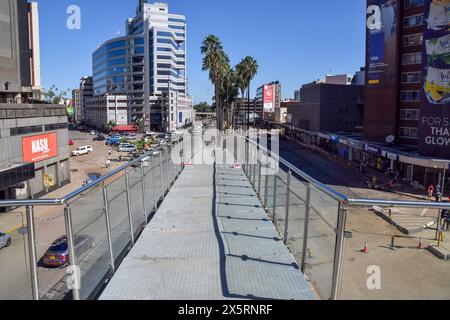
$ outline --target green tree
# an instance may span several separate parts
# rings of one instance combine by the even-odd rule
[[[247,88],[247,95],[248,103],[246,120],[247,124],[247,129],[249,128],[250,102],[250,85],[251,81],[257,73],[259,67],[257,62],[252,56],[246,56],[236,67],[238,75],[238,84],[241,91],[243,94]]]
[[[221,82],[224,71],[224,66],[229,60],[224,52],[222,44],[220,40],[217,36],[213,35],[209,35],[202,41],[201,51],[203,58],[202,71],[209,71],[209,77],[214,86],[215,96],[216,112],[218,125],[218,129],[221,130],[223,129],[223,109],[220,100]]]
[[[52,85],[48,90],[42,89],[42,94],[43,100],[49,103],[56,104],[60,104],[66,97],[70,89],[63,90],[59,90],[55,85]]]
[[[212,112],[212,109],[210,105],[206,102],[202,102],[193,106],[194,110],[198,111],[196,112],[207,113]]]

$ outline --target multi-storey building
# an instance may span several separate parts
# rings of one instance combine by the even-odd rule
[[[80,79],[80,85],[79,89],[80,93],[80,113],[79,118],[80,122],[86,122],[86,118],[85,113],[87,101],[93,97],[93,77],[91,76],[85,76]]]
[[[81,102],[80,89],[76,89],[72,90],[72,103],[74,111],[74,122],[77,123],[81,122],[82,116],[81,117],[82,113],[81,111],[82,109]]]
[[[281,84],[277,81],[265,84],[257,89],[255,100],[255,103],[257,118],[262,119],[269,121],[276,121],[276,113],[281,113]]]
[[[128,125],[128,100],[126,95],[113,95],[105,94],[103,95],[98,95],[88,100],[87,99],[85,112],[88,125],[95,128],[104,129],[107,124],[111,123],[117,126]]]
[[[100,95],[105,93],[127,95],[129,100],[129,122],[132,123],[139,119],[144,119],[146,127],[166,131],[192,120],[192,102],[187,93],[186,54],[186,24],[185,17],[181,15],[169,14],[168,5],[160,3],[148,4],[145,0],[140,0],[135,17],[126,21],[126,36],[111,39],[100,46],[93,54],[93,69],[94,95]],[[190,109],[188,113],[185,108]]]
[[[38,3],[36,2],[29,2],[28,5],[28,17],[29,39],[29,47],[31,51],[30,68],[31,84],[33,92],[33,98],[40,100],[41,98],[41,81],[40,50],[39,18]]]
[[[364,130],[366,140],[383,143],[395,137],[397,146],[407,146],[413,151],[425,156],[450,158],[450,106],[449,89],[450,67],[448,61],[450,49],[449,44],[450,3],[446,1],[418,0],[400,0],[388,1],[368,0],[367,57],[367,76]]]
[[[32,74],[34,75],[38,74],[37,70],[32,68],[32,65],[38,65],[38,55],[32,55],[32,49],[38,39],[38,30],[29,28],[35,26],[36,19],[29,22],[29,8],[26,0],[4,0],[0,2],[0,99],[0,103],[21,103],[27,101],[32,98],[33,90]],[[34,34],[30,34],[30,30],[34,30]],[[34,79],[36,84],[38,79]]]

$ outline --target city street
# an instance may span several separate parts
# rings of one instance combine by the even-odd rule
[[[434,230],[426,230],[413,235],[413,239],[401,238],[396,240],[396,245],[398,249],[394,251],[389,248],[392,236],[404,236],[399,230],[366,208],[349,208],[346,230],[352,232],[352,238],[345,240],[343,279],[341,299],[448,299],[450,295],[448,284],[450,277],[449,261],[441,260],[428,251],[418,249],[419,237],[423,238],[425,245],[436,243]],[[306,173],[336,190],[351,197],[402,200],[418,200],[407,196],[370,189],[365,185],[366,177],[353,168],[347,167],[304,148],[296,143],[281,138],[280,145],[280,155]],[[332,252],[334,248],[334,239],[327,242],[321,242],[323,246],[312,249],[311,263],[319,254],[327,257],[328,261],[323,260],[317,265],[312,264],[308,272],[313,272],[322,264],[327,263],[331,265]],[[381,290],[368,290],[366,283],[370,275],[366,270],[371,266],[378,266],[381,271]],[[425,210],[421,212],[417,210],[398,208],[396,210],[414,218],[421,216],[435,222],[437,214],[436,210]],[[326,212],[326,220],[331,221],[329,225],[335,225],[335,219],[329,218],[332,201],[323,199],[312,204],[321,213]],[[290,230],[290,236],[295,238],[303,233],[303,223],[299,223],[297,227]],[[321,230],[314,231],[315,234],[330,234],[334,230],[329,227],[323,226]],[[369,252],[365,254],[360,251],[368,243]],[[331,251],[331,253],[323,254],[324,251]],[[337,205],[334,211],[337,216]]]

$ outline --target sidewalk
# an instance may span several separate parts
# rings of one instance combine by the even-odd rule
[[[308,300],[316,298],[311,288],[295,262],[292,255],[280,239],[275,227],[267,215],[241,169],[235,169],[230,166],[194,165],[185,169],[134,247],[125,259],[101,296],[101,300],[123,299],[162,300],[202,300],[257,299]]]

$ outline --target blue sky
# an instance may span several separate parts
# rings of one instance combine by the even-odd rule
[[[281,82],[283,98],[293,97],[293,91],[302,85],[322,77],[327,73],[353,73],[364,64],[365,10],[365,0],[321,0],[169,0],[169,12],[185,15],[188,23],[188,64],[189,92],[195,103],[205,100],[210,102],[213,92],[207,73],[201,71],[200,45],[204,37],[211,33],[215,34],[221,39],[233,65],[237,64],[245,55],[252,55],[259,63],[259,71],[252,84],[252,96],[258,87],[264,83],[277,80]],[[134,16],[138,0],[38,0],[40,8],[41,64],[43,86],[47,88],[54,84],[60,89],[77,88],[80,76],[91,74],[91,53],[104,41],[115,36],[119,31],[124,35],[126,19]],[[74,4],[81,7],[81,30],[70,30],[66,28],[67,7]]]

